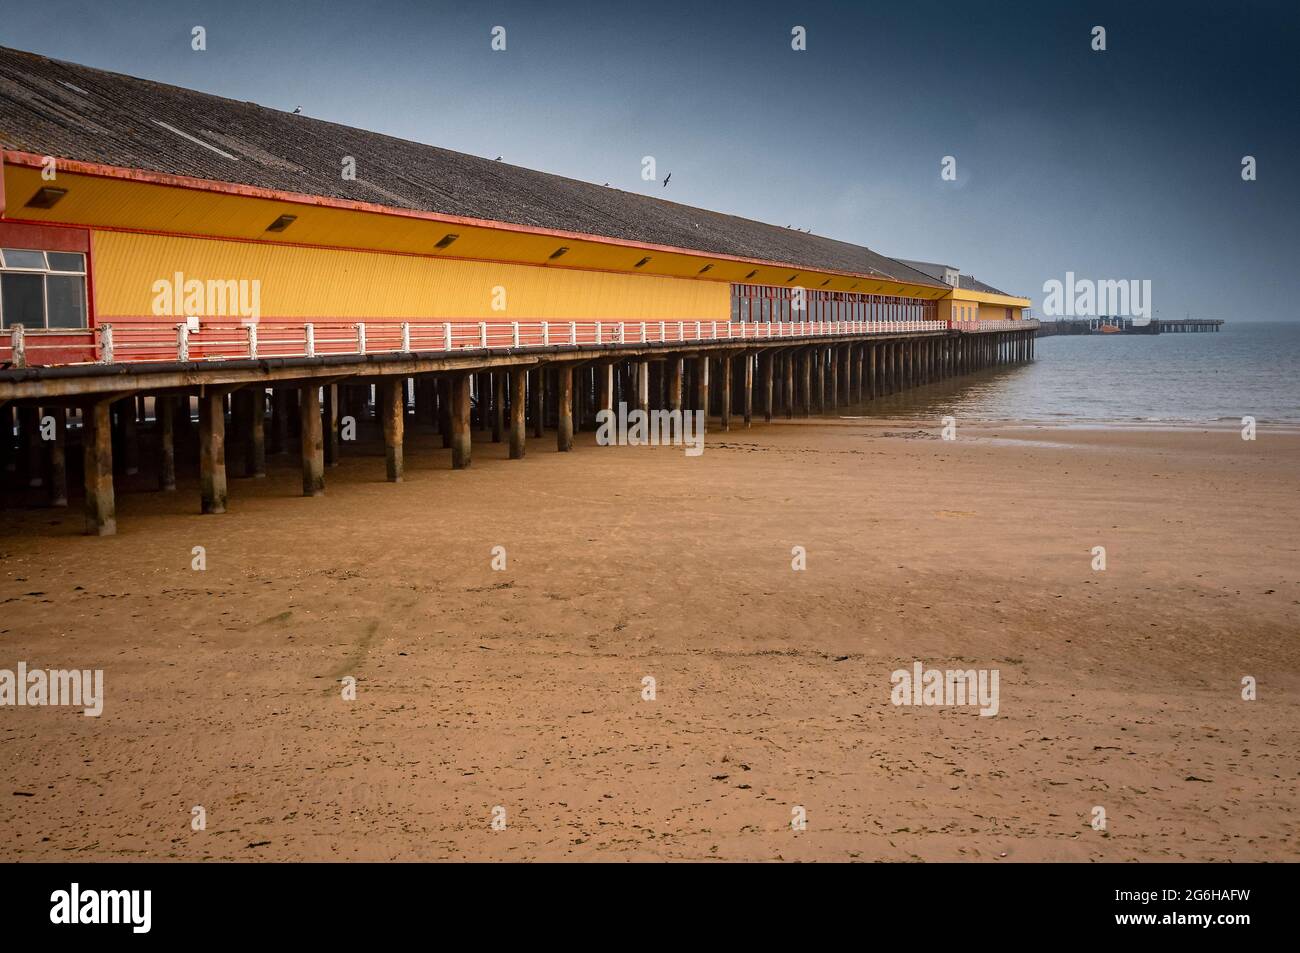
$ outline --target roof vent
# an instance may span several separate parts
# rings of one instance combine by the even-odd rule
[[[286,214],[279,217],[267,227],[266,231],[279,233],[284,231],[296,220],[296,216]]]
[[[746,275],[744,280],[747,280],[753,277],[757,274],[757,269],[752,270]]]
[[[645,265],[651,260],[650,255],[639,260],[634,266],[635,268],[639,268]]]
[[[564,246],[558,248],[549,256],[549,260],[559,259],[569,251],[569,248]]]
[[[704,266],[699,270],[698,274],[703,274],[711,270],[714,264],[710,263]]]
[[[50,187],[41,187],[26,204],[26,208],[49,209],[55,206],[67,193],[66,189]]]
[[[435,249],[444,249],[448,247],[452,244],[459,238],[459,234],[449,233],[437,242],[434,246]]]

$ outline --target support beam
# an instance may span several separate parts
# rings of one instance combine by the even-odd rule
[[[452,460],[452,469],[465,469],[471,465],[471,431],[470,414],[471,410],[470,373],[460,373],[449,378],[451,420],[450,425]]]
[[[558,415],[557,426],[557,450],[562,453],[572,450],[574,443],[574,414],[573,371],[572,365],[564,364],[557,367],[556,371]]]
[[[200,422],[200,472],[201,512],[205,514],[221,514],[226,512],[228,497],[225,458],[225,391],[207,389],[199,396]]]
[[[170,493],[176,490],[175,446],[175,421],[178,399],[169,395],[161,395],[155,398],[155,411],[158,421],[159,447],[159,489]],[[184,399],[188,405],[188,395]]]
[[[492,442],[499,443],[503,440],[505,417],[505,372],[504,368],[499,368],[490,375],[491,383],[491,420]]]
[[[302,385],[299,397],[300,437],[303,495],[309,497],[322,495],[324,491],[324,449],[323,426],[320,398],[320,386],[313,382]]]
[[[84,404],[82,409],[83,431],[82,435],[85,496],[85,531],[87,535],[107,536],[116,534],[115,500],[113,477],[112,438],[109,400],[102,399]]]
[[[509,455],[511,459],[523,459],[526,451],[526,384],[527,372],[526,368],[517,366],[510,369],[510,438]]]
[[[62,405],[49,409],[54,421],[54,429],[53,440],[49,442],[49,505],[53,507],[67,507],[68,501],[66,442],[67,410]]]
[[[338,466],[340,461],[339,398],[339,385],[334,383],[324,385],[323,448],[324,464],[329,467]]]
[[[545,424],[544,411],[544,390],[545,372],[543,368],[536,368],[528,372],[528,387],[530,408],[529,412],[532,417],[533,436],[537,438],[543,437]]]
[[[743,412],[744,425],[747,429],[752,426],[753,413],[754,355],[750,353],[745,353],[740,357],[743,362],[742,377]]]
[[[721,373],[719,382],[720,398],[720,429],[725,432],[730,430],[732,403],[732,394],[734,385],[733,376],[733,369],[734,359],[732,354],[723,354],[718,360]]]
[[[403,452],[406,394],[406,377],[385,377],[379,388],[379,399],[381,403],[381,415],[385,447],[386,475],[388,482],[402,482],[404,475],[404,456]]]

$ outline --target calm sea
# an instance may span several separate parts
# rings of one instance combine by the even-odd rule
[[[867,407],[869,415],[932,418],[948,414],[969,419],[1046,421],[1064,423],[1226,423],[1250,414],[1259,422],[1300,422],[1300,321],[1257,323],[1227,323],[1220,332],[1195,334],[1054,336],[1038,339],[1035,362],[1026,365],[985,372],[887,398]]]

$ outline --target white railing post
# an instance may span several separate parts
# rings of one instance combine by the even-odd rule
[[[480,341],[480,345],[483,349],[488,347],[488,337],[487,322],[479,322]]]
[[[99,362],[105,364],[111,364],[114,362],[113,349],[113,332],[111,324],[102,324],[98,326],[98,331],[100,354]]]
[[[542,321],[542,342],[543,346],[549,346],[550,342],[550,321]]]
[[[444,336],[444,350],[448,351],[452,350],[453,344],[452,326],[451,322],[444,322],[443,328]]]
[[[257,326],[251,323],[246,325],[248,340],[248,349],[249,359],[257,360],[258,341],[257,336]]]
[[[365,354],[366,350],[366,329],[364,323],[355,323],[354,327],[356,338],[358,353]]]
[[[595,344],[600,345],[603,343],[602,338],[602,324],[598,319],[595,323]]]
[[[575,345],[577,344],[577,322],[572,320],[569,324],[569,328],[570,344]]]
[[[640,339],[641,343],[647,343],[647,323],[643,320],[640,324]]]
[[[305,352],[307,357],[315,357],[316,353],[314,327],[314,324],[309,322],[304,324],[305,344]]]
[[[518,321],[512,321],[512,339],[514,348],[519,348],[520,344],[520,326]]]
[[[717,321],[713,321],[711,324],[712,334],[712,340],[718,340],[718,334]]]
[[[404,353],[410,353],[411,347],[410,326],[409,322],[401,322],[400,326],[401,338],[401,351]]]
[[[25,337],[23,324],[13,324],[11,328],[12,365],[16,368],[26,368]]]
[[[177,360],[183,362],[189,360],[189,327],[188,323],[181,323],[176,325],[177,337]]]

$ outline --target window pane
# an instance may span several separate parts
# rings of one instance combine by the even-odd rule
[[[48,252],[47,256],[50,270],[56,271],[84,273],[85,269],[84,256],[80,253],[54,252]]]
[[[43,301],[43,277],[38,275],[7,273],[0,276],[0,306],[3,310],[3,326],[8,327],[21,323],[26,328],[44,328]]]
[[[11,268],[22,268],[45,269],[46,265],[43,252],[26,250],[10,249],[3,249],[5,266]]]
[[[84,279],[80,277],[62,276],[52,275],[46,278],[50,328],[83,328],[86,324],[85,308]]]

